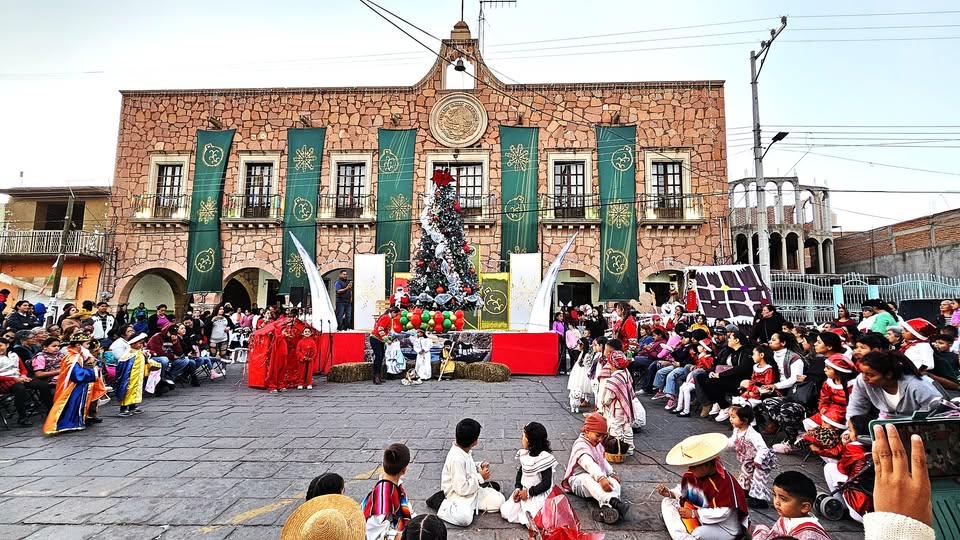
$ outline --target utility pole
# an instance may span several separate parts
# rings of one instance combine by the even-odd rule
[[[758,216],[757,225],[759,256],[759,262],[763,280],[768,287],[772,287],[771,278],[768,225],[763,167],[762,159],[764,154],[761,142],[761,131],[759,117],[758,89],[757,85],[759,73],[762,68],[771,44],[786,27],[787,23],[787,16],[782,16],[780,29],[770,30],[771,36],[770,40],[761,42],[760,52],[751,51],[750,56],[754,149],[755,178],[757,193],[757,212]],[[759,69],[757,63],[758,58],[760,63]]]
[[[51,294],[52,301],[52,305],[56,305],[62,274],[67,244],[71,230],[73,209],[74,210],[75,196],[71,188],[67,206],[63,229],[62,229],[58,254],[55,264],[55,268]]]

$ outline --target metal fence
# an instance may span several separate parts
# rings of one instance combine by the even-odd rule
[[[771,286],[774,302],[782,314],[790,321],[823,323],[832,320],[836,314],[836,305],[842,303],[854,314],[858,313],[866,299],[878,298],[899,303],[905,300],[954,298],[960,297],[960,279],[921,273],[907,274],[886,278],[853,273],[840,276],[806,275],[791,273],[774,273],[771,277]]]

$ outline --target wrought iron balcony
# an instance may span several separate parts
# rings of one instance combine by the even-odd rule
[[[548,224],[571,225],[588,224],[595,225],[600,220],[600,200],[598,195],[590,195],[576,194],[570,195],[540,194],[539,209],[540,219]]]
[[[282,195],[244,194],[232,194],[224,196],[222,212],[222,221],[229,227],[261,227],[278,225],[282,217]]]
[[[4,256],[56,256],[60,253],[62,232],[57,230],[19,230],[9,229],[0,231],[0,253]],[[98,232],[73,231],[69,233],[63,250],[65,255],[90,257],[103,259],[106,255],[106,234]]]
[[[365,194],[356,196],[337,194],[339,195],[321,194],[318,199],[317,221],[329,223],[341,223],[350,225],[375,222],[376,217],[376,196]],[[409,215],[409,202],[406,210]]]
[[[481,225],[488,226],[495,224],[498,220],[501,211],[498,200],[497,194],[487,194],[485,195],[459,195],[457,201],[461,209],[460,212],[465,224]],[[418,217],[425,204],[427,194],[420,194],[418,197],[418,203],[414,214]]]
[[[149,194],[137,195],[133,197],[133,222],[142,226],[166,226],[184,224],[189,221],[190,199],[189,194],[172,195],[168,194],[153,193]]]
[[[639,197],[637,221],[638,225],[650,228],[670,227],[674,226],[685,227],[700,225],[704,223],[706,219],[704,212],[703,196],[694,194],[666,195],[644,194]]]

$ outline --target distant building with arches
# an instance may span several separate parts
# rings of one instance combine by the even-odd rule
[[[806,274],[836,273],[836,264],[829,188],[799,183],[798,177],[766,177],[764,188],[766,192],[766,211],[768,224],[770,264],[772,271],[791,272]],[[750,177],[729,182],[730,220],[734,262],[740,264],[758,264],[760,259],[760,248],[757,230],[758,218],[758,192],[756,178]]]

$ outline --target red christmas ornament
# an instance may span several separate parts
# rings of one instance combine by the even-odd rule
[[[462,208],[458,201],[455,201],[453,204],[453,209],[458,212],[459,212],[463,209]]]
[[[437,287],[436,291],[438,294],[442,294],[444,292],[444,288],[442,287]]]
[[[418,259],[416,264],[419,266],[423,266],[425,263],[423,259]]]
[[[465,253],[469,254],[471,250],[469,246],[470,245],[464,244],[463,248],[464,252]]]
[[[454,327],[457,331],[461,331],[463,328],[465,324],[465,319],[461,318],[456,318],[453,323]]]
[[[438,324],[436,325],[435,325],[434,329],[436,333],[442,333],[444,329],[442,324]]]
[[[435,312],[435,313],[433,318],[436,324],[442,324],[443,321],[445,317],[444,316],[442,312],[439,311]]]
[[[462,288],[462,289],[464,293],[469,294],[471,293],[471,288],[466,286]]]
[[[465,314],[464,313],[462,310],[457,310],[454,314],[457,320],[458,319],[463,319]]]
[[[472,268],[470,268],[470,273],[473,274],[477,273],[476,272],[475,268],[470,267]]]

